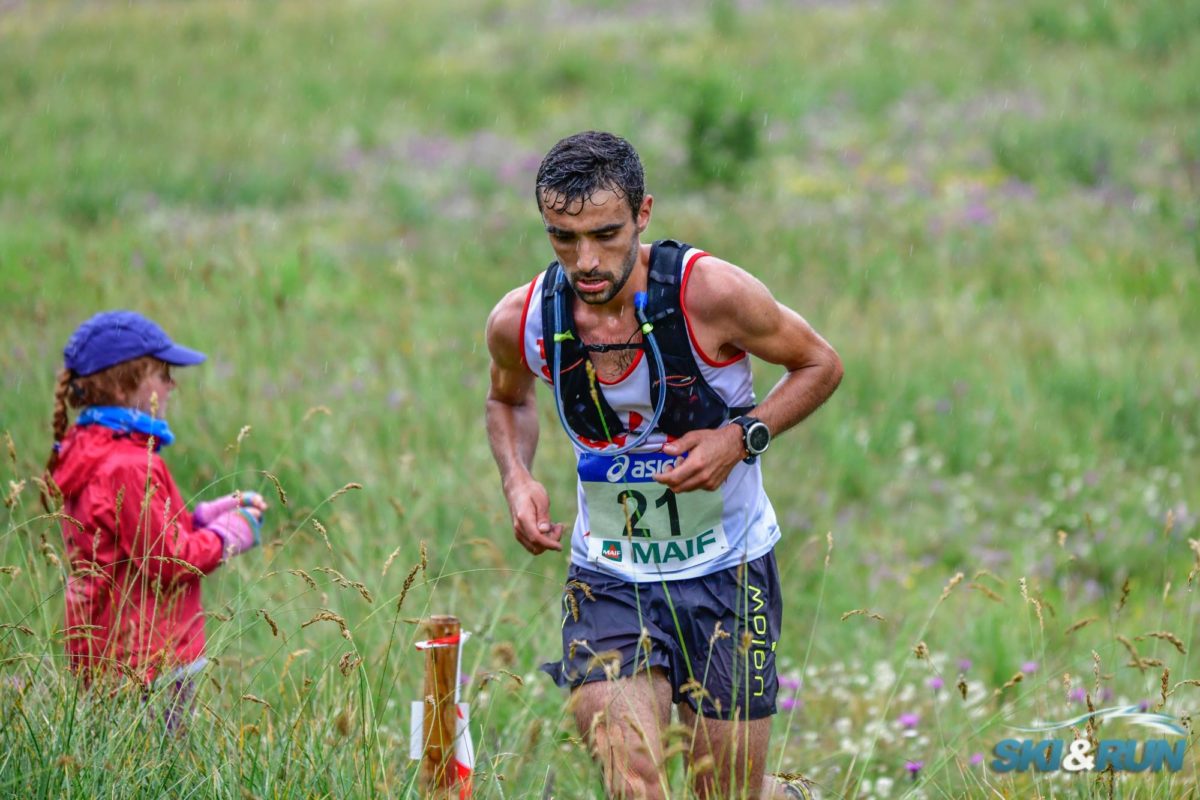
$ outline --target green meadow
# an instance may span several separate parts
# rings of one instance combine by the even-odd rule
[[[784,531],[777,553],[787,598],[777,663],[784,680],[768,771],[809,776],[825,798],[1195,798],[1198,789],[1200,470],[1200,3],[1196,0],[930,0],[791,2],[780,0],[438,0],[317,2],[0,0],[0,436],[0,797],[415,797],[416,765],[408,760],[409,703],[422,695],[421,617],[455,613],[472,636],[463,654],[481,798],[593,798],[604,792],[560,692],[536,667],[557,656],[564,556],[531,557],[516,544],[482,424],[489,365],[483,322],[502,293],[529,280],[552,259],[532,197],[539,158],[560,137],[593,127],[622,133],[641,151],[655,205],[649,236],[683,239],[749,269],[839,349],[847,377],[828,404],[764,455],[764,476]],[[210,360],[179,375],[167,461],[190,500],[250,487],[271,499],[263,545],[204,579],[210,659],[187,734],[168,737],[136,692],[85,692],[63,663],[63,590],[69,575],[58,521],[41,505],[37,483],[50,448],[53,385],[69,332],[98,309],[141,310]],[[1141,772],[995,772],[992,747],[1029,726],[1129,705],[1182,719],[1188,732],[1182,768]],[[544,391],[537,475],[549,488],[555,520],[574,519],[573,458]],[[1077,730],[1090,739],[1180,740],[1118,718]],[[672,797],[687,797],[687,767],[678,756],[665,769]],[[780,373],[757,365],[760,397]]]

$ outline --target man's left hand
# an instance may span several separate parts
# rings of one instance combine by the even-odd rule
[[[742,429],[737,425],[730,424],[717,429],[707,429],[692,431],[662,447],[666,455],[682,456],[673,468],[656,474],[653,478],[678,493],[700,489],[714,492],[721,486],[735,465],[745,457]]]

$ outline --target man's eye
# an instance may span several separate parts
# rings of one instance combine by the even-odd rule
[[[565,243],[569,242],[573,240],[573,235],[569,233],[560,232],[552,233],[552,237],[559,242]]]

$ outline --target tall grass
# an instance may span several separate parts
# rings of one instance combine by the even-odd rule
[[[481,423],[488,364],[481,328],[492,303],[549,261],[529,189],[539,156],[563,134],[596,126],[624,132],[642,152],[656,204],[650,235],[683,238],[750,269],[834,343],[848,375],[827,408],[773,445],[764,472],[785,532],[777,553],[787,597],[778,660],[787,683],[768,766],[811,776],[829,796],[1184,796],[1198,784],[1194,741],[1183,772],[1106,775],[996,774],[987,767],[992,745],[1035,719],[1066,719],[1093,705],[1142,702],[1181,718],[1196,709],[1194,569],[1200,403],[1196,66],[1200,51],[1195,2],[726,4],[501,2],[108,4],[52,1],[0,9],[0,424],[14,447],[0,446],[0,760],[0,794],[28,796],[405,796],[415,780],[407,755],[407,703],[421,694],[415,618],[455,612],[474,635],[465,654],[483,797],[600,797],[601,786],[560,694],[535,668],[556,654],[563,560],[529,557],[514,543]],[[48,450],[53,376],[69,331],[98,308],[137,307],[212,359],[181,374],[168,463],[193,501],[247,486],[275,498],[262,547],[205,579],[211,666],[200,683],[197,716],[183,738],[166,737],[138,692],[84,692],[63,665],[61,533],[37,502],[35,481]],[[545,402],[536,473],[550,490],[555,518],[569,522],[575,501],[570,452]],[[1139,738],[1140,729],[1107,723],[1104,736]],[[682,797],[686,770],[675,762],[667,778]],[[759,368],[760,396],[779,377]]]

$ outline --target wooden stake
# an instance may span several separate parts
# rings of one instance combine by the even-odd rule
[[[455,700],[459,651],[460,644],[425,649],[424,704],[424,749],[421,772],[425,798],[457,797],[458,780],[453,765],[454,759],[457,710]],[[425,622],[427,636],[431,641],[461,635],[461,624],[455,616],[435,615]]]

